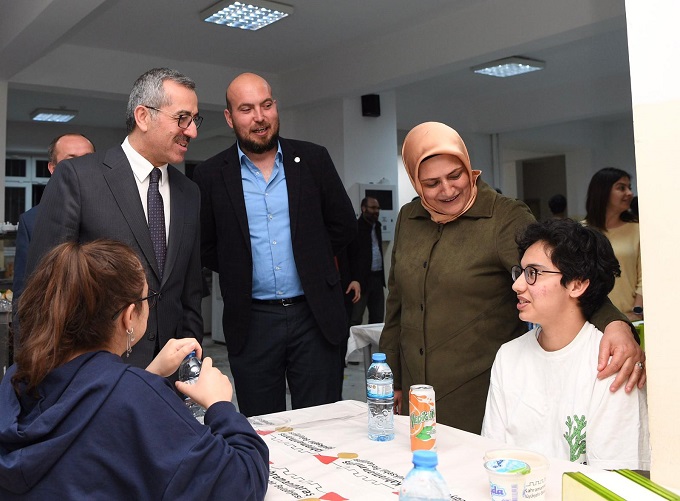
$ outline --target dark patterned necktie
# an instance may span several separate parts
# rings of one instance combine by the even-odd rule
[[[163,200],[159,190],[159,183],[161,176],[161,172],[159,168],[154,167],[151,173],[150,178],[147,196],[147,200],[148,222],[150,234],[158,266],[160,276],[162,279],[166,253],[166,231]]]

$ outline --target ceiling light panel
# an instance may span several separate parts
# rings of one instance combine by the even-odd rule
[[[203,11],[201,14],[202,19],[207,22],[241,29],[254,31],[260,29],[284,18],[293,13],[293,8],[287,5],[261,0],[254,2],[246,2],[230,1],[228,0],[220,2],[209,9]]]
[[[514,76],[535,71],[541,70],[545,68],[545,62],[521,57],[511,57],[471,67],[473,72],[480,74],[502,78]]]
[[[74,110],[58,109],[36,109],[29,115],[33,121],[50,122],[56,122],[63,123],[71,121],[76,116],[78,112]]]

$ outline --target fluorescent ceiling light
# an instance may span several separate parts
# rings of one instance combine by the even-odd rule
[[[282,19],[293,13],[294,9],[290,6],[264,0],[259,0],[252,2],[243,2],[227,0],[218,3],[212,7],[201,12],[201,16],[204,21],[221,25],[248,30],[257,30]]]
[[[504,78],[530,72],[541,70],[545,68],[545,62],[516,56],[502,59],[480,65],[474,66],[470,69],[474,72],[485,75]]]
[[[68,122],[74,118],[78,112],[74,110],[58,109],[37,109],[30,113],[30,116],[33,121],[52,122]]]

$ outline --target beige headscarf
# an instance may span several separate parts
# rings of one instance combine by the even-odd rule
[[[459,134],[452,128],[442,123],[434,122],[427,122],[414,127],[407,135],[402,146],[402,158],[407,172],[414,188],[420,197],[422,205],[430,214],[433,221],[437,223],[447,223],[458,218],[472,206],[476,198],[477,192],[476,181],[480,174],[481,170],[472,170],[467,149]],[[418,175],[420,164],[425,158],[440,154],[452,155],[460,159],[466,168],[470,181],[470,197],[464,207],[458,214],[450,215],[439,212],[426,202]]]

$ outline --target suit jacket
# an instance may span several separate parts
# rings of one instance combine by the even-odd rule
[[[39,204],[22,214],[19,219],[16,241],[16,247],[14,265],[13,291],[17,296],[21,294],[25,285],[26,273],[26,263],[28,250],[39,208]]]
[[[132,169],[121,147],[117,146],[106,151],[62,161],[47,185],[41,201],[33,238],[29,247],[27,274],[32,271],[42,256],[53,247],[65,241],[87,242],[100,238],[114,239],[128,244],[137,254],[145,270],[149,288],[160,293],[156,307],[150,310],[146,334],[134,347],[127,362],[145,368],[155,355],[156,336],[161,348],[170,338],[193,337],[202,342],[203,328],[201,313],[202,285],[199,232],[200,216],[200,194],[197,186],[176,168],[168,165],[170,188],[170,226],[164,274],[161,283],[147,222]]]
[[[336,255],[336,261],[341,279],[341,285],[344,296],[344,302],[347,309],[346,311],[350,317],[353,305],[352,301],[354,297],[355,293],[345,294],[345,292],[352,281],[359,281],[358,273],[356,269],[356,262],[350,258],[348,248],[346,248]]]
[[[360,215],[357,221],[358,232],[356,237],[350,245],[349,251],[350,261],[354,263],[353,268],[357,270],[355,271],[363,291],[366,287],[368,277],[371,273],[372,257],[372,238],[371,234],[373,226],[364,219],[363,215]],[[383,287],[385,286],[384,269],[384,263],[382,245],[381,226],[378,221],[375,226],[381,258],[381,264],[383,272],[382,283]]]
[[[311,143],[280,138],[287,188],[293,253],[298,274],[309,306],[323,334],[330,343],[339,344],[345,336],[347,324],[339,273],[333,257],[349,244],[356,232],[356,224],[351,203],[326,149]],[[201,252],[204,266],[219,273],[220,288],[224,301],[223,326],[227,347],[230,353],[238,354],[244,345],[249,331],[252,296],[252,252],[239,158],[236,144],[196,167],[194,178],[201,190]]]

